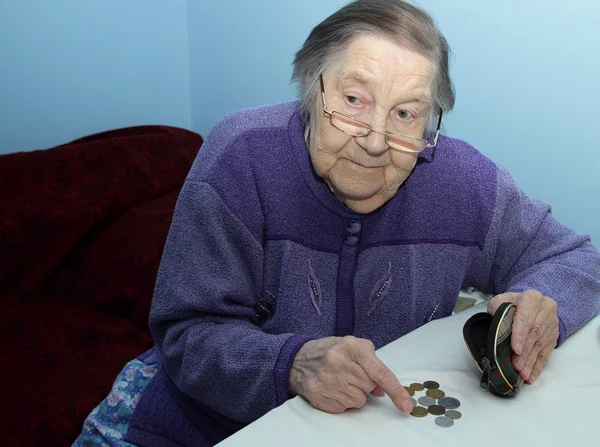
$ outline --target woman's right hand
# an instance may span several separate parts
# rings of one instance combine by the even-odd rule
[[[388,395],[399,410],[409,413],[413,407],[412,399],[391,370],[376,356],[374,346],[371,341],[350,336],[344,337],[329,337],[305,343],[295,356],[290,373],[289,384],[291,393],[300,395],[307,399],[313,407],[329,413],[340,413],[350,408],[360,408],[365,405],[368,393],[378,396]]]

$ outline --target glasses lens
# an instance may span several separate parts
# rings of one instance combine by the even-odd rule
[[[408,137],[391,133],[387,133],[387,141],[390,146],[396,149],[411,152],[420,152],[424,150],[428,144],[428,141]]]
[[[369,134],[370,130],[369,126],[358,121],[348,116],[339,113],[334,111],[331,116],[331,123],[337,128],[343,132],[349,135],[358,136],[365,136]]]

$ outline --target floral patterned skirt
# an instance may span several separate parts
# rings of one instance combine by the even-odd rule
[[[124,441],[134,410],[143,392],[158,370],[158,366],[155,355],[148,356],[146,361],[140,360],[143,356],[127,363],[117,377],[110,393],[90,414],[84,422],[82,433],[75,441],[72,447],[136,447]]]

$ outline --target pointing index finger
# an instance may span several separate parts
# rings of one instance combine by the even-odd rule
[[[400,411],[409,412],[413,409],[412,399],[409,394],[400,383],[395,375],[374,353],[362,355],[359,361],[359,364],[373,381],[380,386],[383,390],[391,399],[394,404]]]

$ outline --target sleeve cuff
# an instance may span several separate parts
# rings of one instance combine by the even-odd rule
[[[559,337],[556,344],[555,348],[560,346],[564,341],[567,338],[568,334],[567,329],[562,319],[558,315],[559,327]]]
[[[281,349],[274,369],[274,377],[276,400],[277,407],[287,401],[289,394],[289,376],[293,361],[298,351],[305,343],[314,339],[315,338],[308,337],[301,335],[292,335],[284,344]]]

